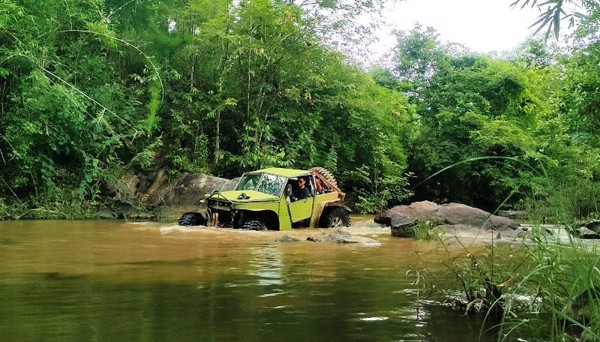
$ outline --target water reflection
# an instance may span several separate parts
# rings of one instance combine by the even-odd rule
[[[249,248],[250,268],[247,274],[253,276],[257,276],[258,280],[256,284],[264,286],[273,285],[282,285],[283,283],[282,271],[283,265],[282,255],[278,245],[273,244],[265,246]]]

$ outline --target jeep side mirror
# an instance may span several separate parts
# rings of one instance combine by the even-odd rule
[[[288,197],[292,195],[292,186],[291,184],[287,184],[285,190],[285,196]]]

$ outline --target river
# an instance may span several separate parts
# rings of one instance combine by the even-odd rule
[[[486,341],[498,338],[491,333],[482,332],[480,319],[469,317],[422,296],[414,269],[441,268],[434,255],[439,248],[436,243],[394,238],[375,229],[371,236],[378,244],[339,244],[304,242],[274,242],[284,232],[253,232],[211,228],[182,229],[170,223],[110,221],[12,221],[0,223],[0,341],[325,341]],[[300,238],[320,231],[306,229],[290,233]]]

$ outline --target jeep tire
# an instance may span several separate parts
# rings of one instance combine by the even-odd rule
[[[181,217],[178,222],[179,227],[180,226],[192,226],[205,225],[207,224],[207,220],[201,213],[195,212],[185,212]]]
[[[344,208],[335,206],[337,207],[332,207],[326,208],[324,212],[321,217],[319,226],[325,228],[339,228],[350,225],[350,219],[349,214]]]
[[[242,229],[247,230],[255,230],[260,231],[267,230],[267,227],[265,223],[262,219],[256,219],[252,218],[254,219],[247,219],[242,226]]]

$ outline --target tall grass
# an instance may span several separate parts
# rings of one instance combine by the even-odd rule
[[[489,245],[465,245],[456,237],[438,236],[443,248],[442,261],[446,269],[445,287],[461,291],[461,300],[453,300],[454,306],[468,313],[484,315],[486,323],[482,326],[481,337],[489,340],[489,326],[493,327],[493,337],[499,341],[533,338],[545,341],[600,341],[600,246],[597,241],[583,240],[571,236],[567,228],[578,222],[600,218],[600,183],[593,180],[562,175],[550,176],[544,170],[536,175],[536,179],[526,186],[535,193],[524,204],[529,216],[531,226],[530,235],[518,243],[500,246],[492,239]],[[421,271],[423,278],[427,281],[426,271]],[[439,275],[430,278],[439,282]],[[428,283],[427,288],[436,287]],[[419,236],[427,236],[422,231]]]
[[[492,244],[466,245],[451,237],[440,237],[442,247],[441,260],[446,269],[443,276],[422,270],[423,286],[427,288],[447,289],[444,296],[454,307],[470,315],[477,314],[486,318],[481,330],[482,340],[489,340],[490,333],[496,341],[514,341],[520,338],[534,338],[538,341],[600,341],[600,253],[596,244],[570,237],[563,228],[553,228],[550,233],[545,226],[540,225],[534,228],[531,237],[518,243],[499,246]],[[425,283],[431,280],[439,284]]]
[[[519,283],[510,291],[514,293],[533,293],[535,297],[541,299],[541,311],[550,314],[552,318],[551,331],[551,338],[556,341],[562,340],[567,336],[582,338],[586,341],[600,341],[600,266],[600,258],[598,245],[588,240],[578,240],[566,234],[566,241],[546,235],[538,235],[528,247],[528,254],[532,260],[532,267]]]

